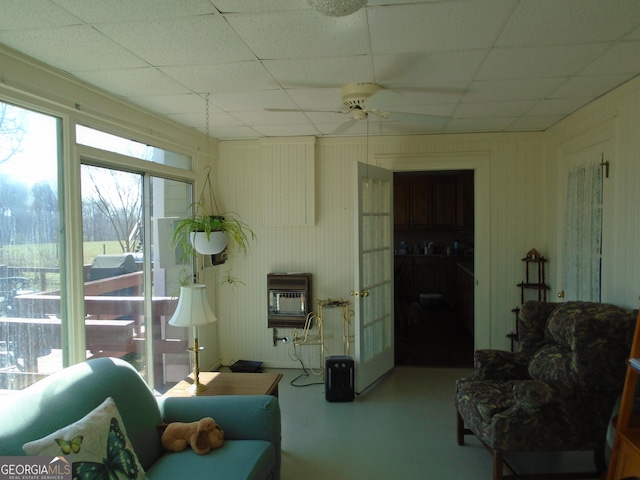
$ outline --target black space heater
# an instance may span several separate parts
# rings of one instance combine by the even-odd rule
[[[325,396],[327,401],[332,402],[349,402],[354,400],[355,393],[354,390],[354,360],[349,356],[331,356],[325,358]]]

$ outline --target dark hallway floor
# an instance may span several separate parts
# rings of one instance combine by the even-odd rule
[[[405,301],[398,306],[396,317],[395,344],[396,365],[430,366],[443,367],[471,367],[473,363],[474,342],[472,338],[456,315],[453,307],[445,305],[425,307],[416,302],[409,302]]]

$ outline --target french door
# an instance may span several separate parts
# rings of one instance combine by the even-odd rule
[[[388,170],[358,162],[357,215],[357,244],[355,288],[352,292],[355,310],[355,333],[356,391],[360,394],[394,367],[393,266],[392,172]]]

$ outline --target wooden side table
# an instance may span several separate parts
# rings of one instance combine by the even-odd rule
[[[165,393],[163,397],[181,397],[204,396],[227,395],[272,395],[278,398],[278,383],[284,375],[277,373],[238,373],[216,372],[200,372],[199,377],[200,383],[207,386],[207,390],[194,394],[187,389],[194,383],[194,377],[192,373],[185,379],[181,381]]]

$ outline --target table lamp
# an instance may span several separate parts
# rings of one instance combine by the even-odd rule
[[[207,389],[207,387],[199,382],[199,361],[198,326],[218,321],[212,310],[206,297],[206,286],[201,284],[193,284],[180,287],[180,294],[177,307],[173,315],[169,321],[170,325],[181,327],[193,327],[194,346],[187,349],[193,352],[194,356],[194,382],[189,388],[190,392],[196,394]]]

